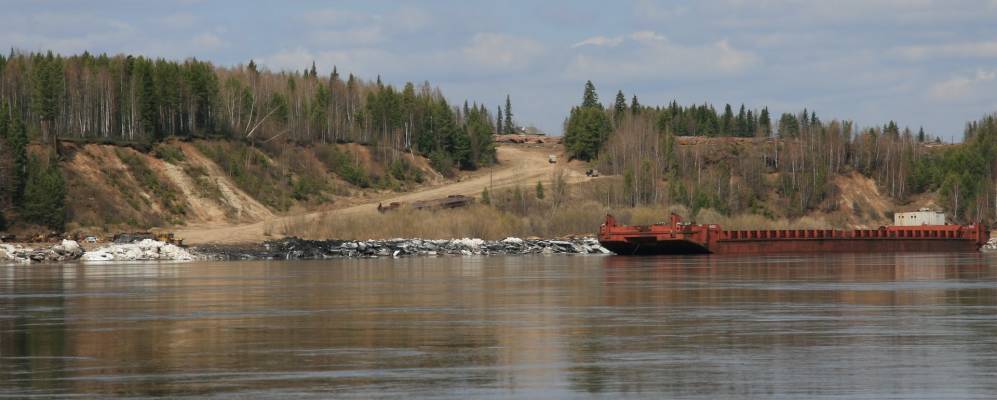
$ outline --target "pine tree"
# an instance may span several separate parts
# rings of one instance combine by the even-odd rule
[[[923,126],[919,128],[919,133],[918,131],[917,138],[918,142],[922,142],[922,144],[925,140],[925,133],[923,127]]]
[[[27,150],[28,139],[26,126],[21,121],[17,113],[14,113],[12,119],[6,123],[7,127],[6,141],[13,159],[13,180],[12,185],[13,189],[11,195],[13,204],[19,206],[23,204],[25,188],[28,178],[29,166],[29,162]],[[7,114],[9,111],[5,103],[2,113]]]
[[[769,113],[767,107],[763,107],[760,114],[758,122],[759,126],[761,127],[765,137],[771,136],[771,121]]]
[[[337,67],[334,65],[331,75],[330,80],[334,82],[338,81],[340,77],[338,71]]]
[[[598,96],[595,88],[592,82],[588,80],[585,85],[583,97],[582,107],[588,108],[592,108],[601,107],[598,100]]]
[[[731,108],[730,104],[726,104],[724,113],[721,119],[720,136],[730,136],[734,128],[734,115]]]
[[[24,196],[24,203],[22,207],[22,215],[28,222],[46,226],[52,229],[60,230],[64,228],[66,214],[65,209],[65,198],[66,192],[64,179],[55,161],[45,166],[38,158],[32,158],[30,164],[31,173],[28,178]]]
[[[640,104],[636,95],[633,95],[630,107],[631,112],[635,113],[635,114],[639,113],[640,109]]]
[[[313,60],[309,74],[312,79],[317,78],[317,71],[315,62]]]
[[[544,188],[541,181],[538,181],[536,185],[535,192],[536,190],[536,198],[541,200],[545,198]]]
[[[735,129],[734,136],[747,136],[747,117],[745,107],[742,103],[738,114],[736,118]]]
[[[757,133],[757,123],[752,110],[747,110],[747,131],[745,132],[745,136],[755,136]]]
[[[511,108],[511,100],[509,95],[507,94],[506,102],[505,113],[504,127],[507,134],[515,134],[516,132],[515,126],[513,122]]]
[[[627,110],[627,106],[625,96],[621,90],[617,92],[614,108],[615,113],[614,114],[615,119],[619,122]]]
[[[39,55],[34,58],[33,75],[33,95],[31,99],[34,112],[41,118],[43,138],[47,139],[53,125],[59,114],[61,98],[64,84],[64,77],[60,58],[55,57],[51,51],[44,56]]]
[[[496,134],[504,134],[503,125],[502,121],[503,121],[504,116],[503,111],[501,106],[498,106],[497,112],[496,115],[496,123],[495,121],[496,128],[495,130]]]

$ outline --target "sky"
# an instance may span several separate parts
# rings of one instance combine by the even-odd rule
[[[533,125],[557,135],[570,108],[580,102],[585,81],[592,80],[603,103],[611,104],[618,89],[645,105],[710,102],[720,109],[726,103],[756,109],[767,105],[774,114],[814,109],[822,120],[848,119],[862,126],[881,125],[890,120],[950,140],[961,140],[964,123],[997,111],[997,0],[951,1],[846,0],[824,1],[768,0],[676,1],[305,1],[261,2],[216,0],[94,1],[5,0],[0,18],[0,45],[26,51],[124,53],[178,59],[194,57],[229,66],[247,63],[251,59],[273,71],[308,68],[314,60],[320,73],[329,74],[335,64],[339,71],[398,85],[429,80],[453,102],[475,101],[496,109],[510,94],[515,121],[522,126]]]

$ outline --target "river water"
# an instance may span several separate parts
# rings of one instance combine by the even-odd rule
[[[0,397],[55,397],[374,398],[722,398],[997,398],[997,257],[980,254],[930,255],[837,255],[833,256],[634,258],[611,256],[534,256],[167,264],[0,266]]]

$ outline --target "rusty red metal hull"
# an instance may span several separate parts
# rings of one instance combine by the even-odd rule
[[[902,252],[953,252],[976,251],[989,240],[989,230],[979,224],[969,225],[884,226],[873,230],[820,230],[808,229],[786,230],[725,230],[714,224],[703,225],[683,223],[680,217],[673,214],[670,223],[641,226],[618,225],[612,216],[607,216],[606,222],[601,226],[598,237],[601,245],[619,255],[702,254],[741,254],[750,255],[773,254]]]

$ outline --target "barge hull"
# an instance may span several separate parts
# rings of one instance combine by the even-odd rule
[[[667,240],[643,243],[623,242],[601,242],[602,246],[619,255],[681,255],[704,254],[735,254],[750,255],[783,254],[834,253],[916,252],[975,252],[980,248],[972,241],[953,239],[908,239],[896,240],[884,239],[880,240],[866,239],[815,239],[811,240],[796,240],[774,241],[765,240],[753,241],[731,242],[718,241],[714,246],[707,248],[694,243],[682,240]]]
[[[671,223],[645,226],[617,225],[611,214],[600,229],[599,240],[602,246],[619,255],[743,254],[748,255],[776,254],[904,252],[967,252],[976,251],[989,240],[989,230],[979,224],[963,226],[959,225],[886,226],[877,229],[827,230],[802,229],[798,230],[723,230],[717,225],[698,225],[683,223],[679,216],[672,214]]]

